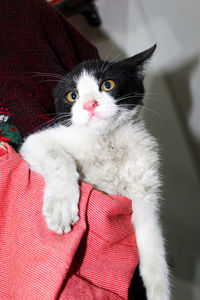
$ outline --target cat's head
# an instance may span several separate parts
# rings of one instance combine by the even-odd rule
[[[85,61],[78,65],[61,80],[54,92],[56,109],[57,113],[63,115],[60,119],[62,123],[67,126],[78,126],[90,128],[98,133],[102,133],[117,126],[128,119],[136,117],[140,108],[143,103],[144,87],[143,83],[144,75],[144,64],[152,55],[156,47],[156,45],[151,48],[130,58],[117,62],[112,63],[105,61],[97,60]]]

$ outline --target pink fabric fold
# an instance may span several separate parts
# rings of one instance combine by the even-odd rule
[[[130,200],[124,197],[105,194],[94,189],[92,185],[80,182],[81,195],[79,207],[80,213],[80,219],[69,234],[59,235],[49,230],[42,214],[43,193],[45,185],[43,178],[38,174],[29,170],[28,164],[6,143],[7,152],[1,150],[0,157],[0,279],[0,299],[52,300],[57,299],[67,300],[78,299],[127,299],[129,286],[135,269],[138,263],[138,253],[134,229],[131,220],[132,209]]]

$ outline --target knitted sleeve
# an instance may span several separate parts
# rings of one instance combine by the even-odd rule
[[[51,113],[54,113],[54,101],[52,95],[52,91],[56,84],[55,79],[50,74],[63,74],[67,72],[82,60],[96,58],[97,54],[95,47],[90,44],[86,39],[73,28],[58,11],[44,0],[21,0],[19,1],[0,1],[0,38],[1,42],[0,47],[0,107],[9,111],[9,123],[18,127],[23,136],[29,134],[45,125],[49,121]],[[39,76],[37,72],[41,73]]]

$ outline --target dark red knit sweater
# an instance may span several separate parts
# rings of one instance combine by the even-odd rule
[[[42,78],[34,75],[34,72],[52,73],[61,74],[60,68],[68,71],[81,61],[98,57],[96,49],[77,32],[64,18],[55,8],[48,4],[43,0],[7,0],[5,1],[0,1],[0,109],[3,111],[7,110],[12,115],[9,121],[16,125],[24,135],[29,133],[42,126],[47,120],[46,115],[54,112],[54,104],[52,96],[52,91],[56,83],[55,81],[43,81],[52,78]]]

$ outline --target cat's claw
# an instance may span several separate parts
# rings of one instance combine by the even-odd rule
[[[72,228],[71,226],[75,224],[79,220],[78,211],[79,194],[77,191],[73,193],[67,193],[59,195],[60,196],[56,195],[50,191],[47,188],[44,195],[43,214],[46,220],[49,229],[57,233],[57,234],[61,234],[70,232]]]

